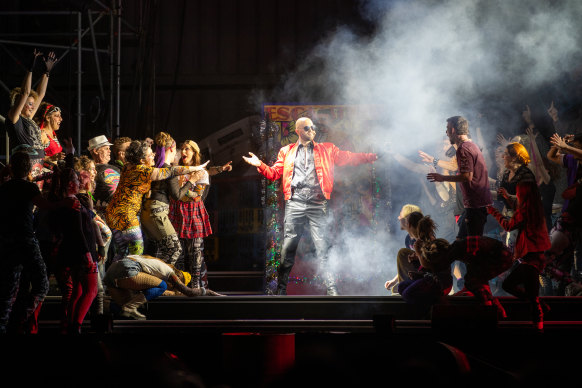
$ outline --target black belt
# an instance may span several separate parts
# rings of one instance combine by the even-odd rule
[[[292,197],[296,198],[300,200],[318,202],[325,201],[325,197],[323,193],[319,187],[315,188],[304,187],[302,188],[292,188]]]
[[[169,210],[169,205],[164,203],[160,203],[162,204],[156,204],[155,208],[150,205],[150,213],[151,215],[155,215],[162,212],[168,212]]]
[[[319,194],[321,190],[307,187],[303,187],[301,188],[296,188],[292,189],[292,193],[295,194],[308,197],[315,194]]]

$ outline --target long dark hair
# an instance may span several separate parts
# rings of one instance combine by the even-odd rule
[[[437,225],[431,217],[428,215],[420,219],[417,226],[418,238],[424,241],[430,241],[436,239],[436,230],[438,229]]]

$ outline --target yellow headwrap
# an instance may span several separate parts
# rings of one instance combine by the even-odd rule
[[[522,144],[515,142],[508,144],[508,151],[509,151],[513,150],[514,151],[509,153],[511,154],[509,155],[517,157],[518,161],[522,164],[526,165],[530,163],[531,160],[527,150]]]
[[[184,284],[187,285],[190,283],[192,277],[190,273],[183,271],[182,272],[184,276],[185,281]]]

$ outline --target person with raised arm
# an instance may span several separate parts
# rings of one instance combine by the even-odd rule
[[[28,145],[37,153],[32,160],[33,164],[33,175],[40,174],[42,164],[45,154],[42,138],[42,131],[33,119],[45,95],[51,70],[57,62],[57,59],[54,52],[50,52],[47,57],[42,57],[42,54],[35,49],[27,72],[23,80],[21,87],[14,88],[10,93],[10,108],[6,117],[5,126],[10,142],[10,146],[12,150],[21,145]],[[32,75],[38,56],[43,58],[45,66],[45,71],[36,90],[32,90]],[[37,165],[41,167],[34,167]]]
[[[308,226],[314,243],[317,257],[321,264],[327,295],[338,295],[336,282],[327,262],[328,244],[326,234],[328,219],[327,203],[332,194],[334,179],[334,167],[342,165],[356,165],[375,162],[378,157],[376,153],[355,153],[341,150],[332,143],[318,143],[314,141],[317,129],[310,118],[302,117],[296,120],[295,129],[299,137],[297,142],[287,145],[280,149],[276,162],[271,167],[261,162],[257,156],[250,152],[248,157],[243,156],[244,161],[256,167],[259,173],[271,180],[282,179],[283,190],[286,202],[285,213],[284,239],[281,251],[281,263],[278,274],[277,295],[286,295],[289,276],[294,264],[297,248],[305,227]]]

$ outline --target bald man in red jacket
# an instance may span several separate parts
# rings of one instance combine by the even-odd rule
[[[341,150],[332,143],[317,143],[313,141],[316,129],[311,119],[304,117],[298,119],[295,124],[295,130],[299,138],[297,142],[286,146],[280,149],[277,160],[271,167],[259,160],[257,156],[249,152],[249,157],[242,157],[246,162],[256,167],[260,173],[270,180],[276,180],[282,177],[283,190],[286,202],[285,211],[285,229],[281,255],[282,262],[279,268],[277,294],[286,295],[289,275],[294,264],[296,251],[305,226],[309,225],[317,256],[320,261],[327,295],[337,296],[338,292],[334,277],[327,266],[327,254],[328,246],[325,234],[327,222],[327,203],[331,196],[333,188],[335,165],[357,165],[377,161],[377,155],[372,153],[354,153]]]

